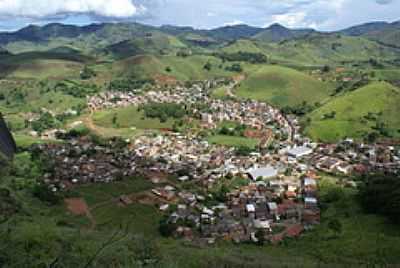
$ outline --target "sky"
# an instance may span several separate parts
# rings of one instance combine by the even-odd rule
[[[41,25],[53,22],[82,25],[98,22],[134,21],[152,25],[166,25],[191,26],[197,28],[209,29],[226,25],[245,24],[262,27],[266,27],[276,22],[291,28],[312,28],[323,31],[334,31],[367,22],[376,21],[395,21],[400,20],[400,0],[0,0],[0,31],[13,31],[31,24]]]

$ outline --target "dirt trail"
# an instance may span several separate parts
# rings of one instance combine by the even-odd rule
[[[66,204],[68,211],[69,211],[73,214],[79,216],[85,216],[90,220],[91,224],[91,228],[94,229],[96,225],[95,219],[94,218],[86,202],[83,198],[69,198],[64,200]]]

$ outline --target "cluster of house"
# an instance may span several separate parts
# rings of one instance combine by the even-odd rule
[[[296,120],[291,120],[280,112],[280,110],[273,107],[262,102],[252,101],[216,100],[209,97],[210,93],[210,89],[222,83],[218,80],[216,81],[208,81],[193,85],[189,88],[179,85],[170,90],[149,91],[139,94],[136,92],[126,92],[108,91],[88,98],[88,107],[92,110],[97,110],[106,108],[110,108],[132,106],[139,106],[148,103],[175,103],[188,105],[193,104],[201,104],[206,107],[206,111],[194,109],[192,114],[196,114],[201,118],[202,126],[206,128],[215,128],[219,122],[228,121],[234,121],[245,125],[257,130],[265,130],[268,125],[274,123],[280,128],[279,131],[290,139],[295,135],[299,128]]]
[[[209,144],[194,137],[171,133],[154,137],[142,136],[131,144],[131,150],[138,156],[151,160],[158,165],[152,167],[153,171],[177,174],[179,170],[186,169],[187,173],[176,179],[183,183],[190,181],[206,191],[206,195],[179,189],[170,185],[153,189],[152,193],[166,201],[160,206],[160,210],[169,213],[168,223],[177,226],[175,236],[182,236],[188,239],[204,239],[211,243],[219,238],[230,239],[237,242],[252,241],[257,241],[256,233],[261,230],[266,239],[272,242],[279,242],[285,238],[298,236],[305,230],[320,222],[320,211],[318,205],[317,178],[311,167],[299,160],[310,157],[313,153],[313,149],[310,145],[287,148],[276,154],[255,152],[245,157],[236,155],[234,149]],[[244,179],[246,186],[238,187],[224,194],[225,202],[217,201],[214,196],[219,180],[227,177]],[[171,210],[170,203],[177,204],[176,209]]]
[[[300,135],[297,118],[283,115],[278,109],[258,101],[216,100],[209,97],[210,90],[224,81],[207,81],[196,83],[190,86],[176,85],[173,89],[143,92],[139,94],[132,92],[105,92],[88,98],[88,107],[93,110],[151,103],[203,104],[204,108],[193,105],[193,113],[199,117],[204,128],[216,128],[221,121],[233,121],[265,134],[264,139],[268,141],[278,133],[288,138],[278,140],[276,150],[255,150],[247,156],[240,156],[234,148],[211,144],[192,133],[170,133],[142,135],[123,148],[116,146],[100,146],[82,138],[59,144],[37,145],[34,149],[45,155],[53,164],[54,170],[44,178],[54,190],[76,183],[110,182],[145,171],[154,184],[159,184],[158,174],[176,175],[176,182],[153,188],[151,193],[162,201],[159,209],[168,215],[168,223],[176,226],[175,235],[189,239],[203,239],[211,244],[217,239],[226,239],[238,242],[266,240],[276,243],[288,237],[295,237],[320,222],[320,210],[318,204],[318,177],[315,170],[349,175],[355,172],[367,172],[373,169],[400,170],[400,151],[395,147],[380,145],[366,145],[347,140],[337,144],[316,144]],[[245,182],[220,193],[220,182],[226,178],[239,179]],[[197,186],[189,189],[179,186],[188,183]]]
[[[279,174],[273,167],[267,167],[251,169],[246,173],[250,182],[246,186],[238,187],[225,194],[225,202],[207,202],[203,196],[190,193],[179,193],[175,196],[182,196],[186,198],[178,198],[178,206],[169,214],[168,223],[176,227],[174,235],[190,240],[197,239],[205,240],[209,243],[214,243],[216,239],[231,240],[238,243],[251,241],[257,242],[261,239],[277,243],[288,237],[297,237],[304,231],[320,223],[320,210],[318,204],[317,177],[310,177],[305,174],[301,177],[285,177]],[[168,204],[160,206],[160,210],[168,210]],[[206,199],[213,198],[210,193]],[[314,176],[311,171],[309,175]]]
[[[62,143],[36,144],[31,149],[32,153],[36,155],[40,155],[44,160],[49,168],[44,176],[44,182],[48,184],[54,192],[60,189],[67,188],[73,184],[94,183],[107,183],[131,176],[136,173],[137,162],[137,158],[132,152],[127,149],[117,149],[112,142],[106,146],[97,145],[88,139],[87,138],[77,139]]]
[[[269,129],[271,125],[275,124],[279,127],[279,131],[290,139],[292,138],[296,131],[293,127],[293,122],[289,121],[279,110],[265,103],[251,100],[246,101],[226,100],[205,99],[205,103],[207,103],[208,111],[201,113],[202,125],[207,128],[216,128],[218,123],[225,121],[232,121],[260,131],[262,130]]]
[[[364,144],[355,142],[349,138],[343,141],[335,144],[321,144],[315,152],[310,162],[319,170],[330,173],[337,173],[347,175],[365,174],[370,172],[383,171],[393,173],[398,173],[400,170],[400,150],[398,146],[383,144]]]
[[[163,89],[155,88],[150,91],[143,92],[137,91],[122,92],[118,91],[108,91],[100,93],[96,95],[87,97],[87,105],[90,110],[100,110],[100,109],[142,105],[150,102],[155,103],[181,103],[185,104],[202,103],[207,96],[207,92],[211,89],[226,82],[223,80],[207,80],[195,83],[194,83],[188,87],[179,84],[169,89]]]

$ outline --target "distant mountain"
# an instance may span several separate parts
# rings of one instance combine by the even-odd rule
[[[95,24],[79,27],[81,26],[67,25],[55,23],[51,23],[42,27],[33,25],[28,26],[17,31],[13,33],[0,33],[0,44],[6,44],[10,42],[20,41],[41,42],[47,41],[51,38],[57,38],[61,37],[68,38],[72,38],[77,37],[82,34],[86,34],[94,32],[104,27],[104,24]]]
[[[243,25],[238,25],[228,26],[217,28],[209,31],[208,30],[206,34],[216,39],[223,39],[231,41],[232,40],[243,39],[247,39],[252,37],[258,34],[264,30],[263,28],[259,28],[246,25],[242,24]]]
[[[391,23],[383,22],[376,22],[368,23],[356,26],[340,31],[342,33],[346,35],[353,36],[362,36],[375,41],[379,42],[379,43],[397,47],[400,47],[400,21]]]
[[[316,31],[312,29],[289,29],[279,24],[274,24],[269,27],[265,29],[264,29],[254,36],[253,38],[259,41],[268,42],[280,42],[286,40],[291,40],[297,38],[304,37]]]
[[[13,54],[36,51],[78,51],[82,54],[91,56],[104,55],[110,55],[115,58],[120,58],[137,55],[143,53],[153,53],[162,54],[166,52],[174,52],[185,47],[197,51],[202,51],[220,48],[240,40],[248,40],[257,42],[257,47],[294,41],[307,48],[306,44],[311,42],[313,44],[320,39],[332,35],[341,35],[360,38],[366,38],[387,47],[398,47],[400,43],[400,22],[391,23],[381,22],[374,22],[348,28],[334,33],[323,33],[310,29],[290,29],[278,24],[274,24],[266,28],[261,28],[243,25],[226,26],[208,30],[168,25],[157,27],[136,23],[110,23],[94,24],[86,26],[77,26],[54,23],[43,26],[29,26],[13,33],[0,33],[0,46]],[[326,44],[330,47],[324,48],[329,52],[333,52],[333,57],[340,56],[339,44]],[[293,46],[288,48],[284,45],[289,54],[297,57],[297,54],[290,54],[288,50],[292,50],[296,53],[300,50]],[[236,43],[238,49],[246,49],[245,42]],[[337,49],[330,49],[331,45]]]
[[[340,32],[346,35],[355,36],[359,36],[367,34],[371,32],[381,31],[387,29],[392,24],[385,22],[370,22],[372,23],[368,23],[355,26],[345,29],[341,31]]]

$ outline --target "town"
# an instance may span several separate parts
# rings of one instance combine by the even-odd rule
[[[264,103],[233,98],[222,100],[210,98],[210,91],[222,81],[206,81],[187,88],[183,86],[168,90],[131,93],[107,92],[88,98],[88,107],[94,111],[109,108],[144,105],[150,103],[176,103],[188,107],[187,120],[199,120],[200,130],[194,131],[190,129],[183,133],[169,130],[144,134],[131,140],[121,141],[112,141],[107,144],[97,144],[85,137],[68,139],[66,143],[58,144],[36,145],[32,150],[52,163],[54,168],[45,176],[45,181],[54,192],[71,188],[76,184],[99,183],[108,183],[139,174],[144,176],[155,185],[151,192],[153,203],[166,217],[161,228],[170,235],[212,244],[218,239],[231,240],[238,243],[267,241],[277,243],[288,237],[297,237],[321,222],[318,195],[319,172],[343,175],[362,174],[373,170],[390,170],[397,173],[400,169],[400,152],[393,146],[359,144],[350,139],[336,144],[325,144],[315,143],[300,134],[300,124],[294,116],[286,116],[277,109]],[[260,143],[255,149],[242,151],[237,148],[208,143],[200,133],[216,130],[222,122],[234,122],[246,128],[245,134],[259,137]],[[132,201],[127,196],[121,196],[121,202],[129,205]],[[345,180],[346,186],[357,187],[357,183],[351,180]]]

